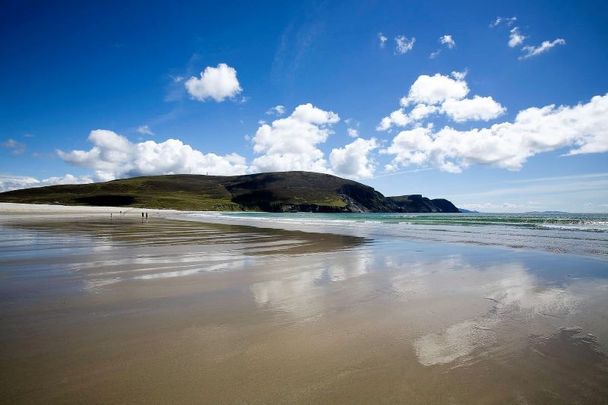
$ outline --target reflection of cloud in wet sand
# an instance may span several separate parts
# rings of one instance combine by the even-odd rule
[[[195,275],[201,273],[226,271],[244,268],[248,261],[244,259],[239,259],[223,254],[209,254],[203,255],[182,256],[175,255],[168,259],[156,259],[152,257],[123,259],[120,264],[110,261],[97,261],[97,266],[102,265],[106,267],[105,271],[88,274],[90,278],[85,281],[85,288],[91,290],[121,282],[138,280],[142,281],[184,277]],[[82,270],[83,266],[77,264],[69,266],[76,271]],[[134,266],[138,264],[146,264],[146,267],[138,268]],[[116,268],[120,270],[107,270]]]
[[[540,287],[540,283],[520,265],[516,264],[493,266],[487,269],[485,274],[479,274],[480,278],[500,276],[503,277],[479,286],[479,293],[492,302],[492,308],[480,317],[456,323],[446,328],[443,332],[426,334],[415,340],[414,346],[419,362],[426,366],[449,363],[473,354],[476,350],[486,350],[497,343],[497,335],[494,329],[504,321],[516,318],[527,319],[540,315],[561,318],[574,311],[576,303],[573,294],[564,289],[555,287],[547,288]]]
[[[270,306],[277,309],[303,315],[313,313],[321,310],[322,302],[314,299],[315,289],[324,284],[339,282],[364,275],[369,272],[373,258],[368,251],[355,250],[346,255],[336,256],[322,260],[312,265],[306,257],[302,257],[303,262],[300,269],[316,268],[312,270],[306,270],[293,273],[297,268],[292,268],[291,275],[282,279],[259,282],[249,286],[257,306]]]
[[[572,312],[576,304],[576,301],[572,293],[562,288],[544,288],[540,287],[540,283],[520,265],[512,265],[505,269],[510,274],[506,277],[485,287],[489,289],[487,297],[495,301],[500,312],[505,312],[518,311],[529,316],[533,316],[537,314],[555,316],[563,315]]]
[[[489,328],[494,325],[494,321],[485,321],[482,326],[479,322],[469,320],[452,325],[440,334],[429,334],[417,339],[414,343],[416,354],[420,363],[426,366],[449,363],[455,360],[471,353],[476,349],[493,345],[496,340],[496,334]]]

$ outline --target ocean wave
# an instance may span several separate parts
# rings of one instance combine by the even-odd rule
[[[571,230],[599,232],[608,232],[608,215],[580,214],[569,216],[553,216],[507,215],[502,214],[492,215],[485,214],[481,215],[461,214],[426,214],[374,213],[319,214],[313,213],[270,213],[248,212],[241,213],[226,212],[213,214],[192,214],[198,216],[222,216],[252,220],[272,221],[294,223],[320,224],[329,223],[356,223],[371,224],[396,223],[410,225],[442,225],[465,226],[505,226]]]

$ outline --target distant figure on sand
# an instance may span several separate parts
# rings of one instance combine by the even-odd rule
[[[148,214],[146,211],[145,216],[146,221],[148,218]]]

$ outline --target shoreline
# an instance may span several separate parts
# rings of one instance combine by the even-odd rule
[[[114,213],[117,214],[122,212],[129,216],[143,212],[159,214],[179,213],[183,211],[140,208],[97,206],[72,206],[48,204],[33,204],[11,203],[0,202],[0,216],[7,215],[55,215],[83,214],[98,215]],[[184,211],[190,213],[193,211]]]
[[[283,214],[259,212],[192,211],[115,207],[73,206],[38,204],[0,203],[0,220],[16,220],[40,217],[71,219],[76,215],[80,218],[104,218],[113,214],[113,218],[141,218],[141,213],[148,213],[150,219],[158,218],[196,223],[245,226],[261,229],[268,229],[359,237],[377,241],[394,240],[423,244],[427,243],[498,248],[514,251],[526,251],[560,255],[571,255],[608,261],[608,237],[604,233],[564,231],[556,230],[549,232],[523,228],[486,225],[448,224],[429,225],[404,222],[384,222],[356,220],[358,214],[343,214],[345,219],[328,219],[322,216],[316,217],[311,213]],[[433,216],[433,214],[412,214],[413,215]],[[446,214],[437,214],[438,218]]]

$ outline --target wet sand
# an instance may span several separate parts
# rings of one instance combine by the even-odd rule
[[[334,403],[604,403],[608,397],[608,265],[606,260],[486,247],[371,239],[170,220],[155,217],[143,222],[135,214],[109,219],[105,212],[88,219],[69,220],[62,216],[4,215],[0,221],[0,402],[5,403]]]

